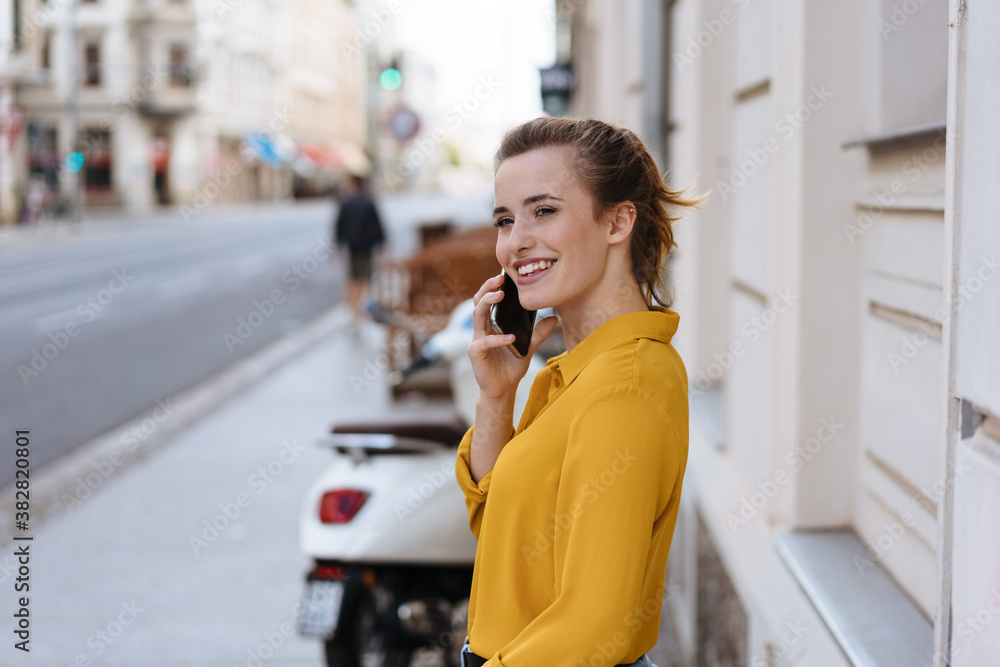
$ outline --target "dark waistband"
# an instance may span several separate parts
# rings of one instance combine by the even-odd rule
[[[463,658],[461,667],[482,667],[488,660],[472,652],[468,649],[463,649]]]
[[[480,656],[474,653],[468,648],[463,648],[461,667],[481,667],[487,663],[488,659]]]

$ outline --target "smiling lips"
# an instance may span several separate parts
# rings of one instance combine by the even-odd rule
[[[555,260],[540,260],[532,263],[517,267],[517,272],[519,276],[526,277],[538,274],[552,266],[555,262]]]

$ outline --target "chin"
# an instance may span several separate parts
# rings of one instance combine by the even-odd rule
[[[551,300],[543,295],[527,295],[519,294],[519,299],[521,306],[527,310],[532,310],[536,311],[554,305]]]

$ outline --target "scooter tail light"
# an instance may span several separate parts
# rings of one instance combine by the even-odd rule
[[[345,567],[337,566],[317,565],[313,571],[313,576],[316,580],[335,581],[346,580],[348,577]]]
[[[321,498],[319,509],[320,521],[325,524],[341,524],[350,522],[359,511],[370,496],[368,492],[356,489],[336,489],[325,492]]]

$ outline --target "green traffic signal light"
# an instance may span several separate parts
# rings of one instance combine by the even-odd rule
[[[401,72],[397,69],[391,67],[382,71],[379,77],[379,81],[381,88],[387,91],[395,91],[401,87],[403,78]]]

